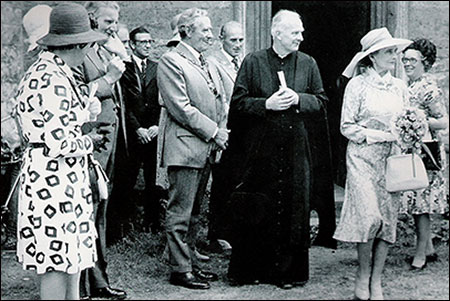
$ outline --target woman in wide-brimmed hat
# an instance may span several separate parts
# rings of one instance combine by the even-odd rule
[[[71,3],[57,5],[51,12],[49,33],[36,41],[40,45],[45,46],[47,51],[42,52],[36,62],[28,69],[20,83],[17,95],[18,111],[24,136],[28,142],[21,173],[19,199],[17,257],[25,270],[35,270],[40,277],[40,296],[42,300],[57,299],[79,299],[79,276],[81,270],[93,266],[97,258],[95,240],[97,235],[92,217],[93,207],[89,183],[87,157],[94,149],[98,149],[105,142],[102,135],[96,133],[82,134],[81,127],[84,122],[95,119],[100,110],[99,99],[84,97],[76,84],[71,69],[81,64],[88,49],[97,41],[104,40],[106,36],[91,30],[87,12],[82,5]]]
[[[392,115],[401,111],[408,100],[407,88],[403,81],[392,76],[391,72],[395,69],[398,53],[412,41],[393,38],[385,27],[369,31],[361,40],[362,50],[356,54],[343,73],[344,76],[351,78],[345,90],[341,120],[341,133],[349,139],[346,157],[347,175],[344,202],[339,223],[333,237],[340,241],[357,243],[358,260],[359,264],[355,284],[355,298],[376,300],[383,299],[381,276],[389,245],[396,241],[398,194],[391,194],[386,190],[384,176],[387,157],[395,151],[395,137],[390,133],[389,121]]]

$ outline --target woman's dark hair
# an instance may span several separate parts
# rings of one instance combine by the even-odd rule
[[[48,51],[53,51],[58,50],[56,51],[70,50],[76,48],[76,47],[81,44],[73,44],[69,45],[55,46],[47,46]]]
[[[423,63],[425,72],[427,72],[432,67],[436,60],[436,56],[437,52],[435,44],[430,41],[427,39],[422,38],[420,39],[415,39],[412,44],[411,44],[402,52],[406,52],[409,49],[416,50],[420,52],[424,58]]]

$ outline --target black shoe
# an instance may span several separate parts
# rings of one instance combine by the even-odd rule
[[[187,272],[188,273],[172,273],[170,276],[169,282],[174,285],[181,286],[191,289],[209,289],[210,287],[209,283],[205,281],[203,281],[199,279],[191,273]]]
[[[91,300],[90,296],[80,296],[79,300]]]
[[[295,281],[292,283],[294,287],[302,287],[308,282],[306,281]]]
[[[118,289],[112,288],[108,286],[103,288],[93,289],[91,293],[92,297],[106,298],[117,299],[125,299],[127,296],[126,292],[122,290]]]
[[[438,259],[438,254],[436,253],[432,253],[434,254],[427,255],[426,258],[426,262],[434,262],[438,261],[439,257]]]
[[[199,268],[198,270],[194,270],[193,273],[195,276],[201,280],[208,281],[217,281],[218,279],[218,275],[214,273],[200,270]]]
[[[279,288],[286,290],[292,289],[294,287],[293,282],[289,281],[281,281],[276,284]]]

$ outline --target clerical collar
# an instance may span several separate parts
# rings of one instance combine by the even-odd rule
[[[200,54],[202,54],[193,48],[193,47],[182,41],[180,41],[180,44],[183,44],[194,56],[194,57],[200,61]]]
[[[282,56],[276,52],[276,51],[272,45],[271,49],[276,56],[283,60],[284,59],[289,56],[292,52],[285,54],[287,55]]]

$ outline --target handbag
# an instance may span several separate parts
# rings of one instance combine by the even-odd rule
[[[97,188],[100,200],[107,199],[108,197],[108,184],[109,180],[105,172],[102,167],[97,160],[94,159],[92,154],[88,155],[89,164],[89,168],[94,171],[95,182],[91,175],[90,174],[91,180],[91,186],[93,185],[97,186],[94,188]]]
[[[395,192],[409,190],[414,190],[426,188],[429,184],[428,176],[423,161],[419,155],[413,153],[409,154],[394,155],[387,158],[385,178],[387,191],[391,192]]]
[[[429,142],[424,142],[422,145],[422,159],[424,163],[426,170],[439,170],[442,168],[442,164],[440,159],[439,148],[439,142],[437,141],[431,141]]]

